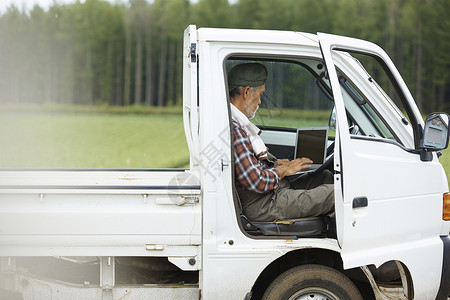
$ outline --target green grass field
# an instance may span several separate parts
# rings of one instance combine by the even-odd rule
[[[0,168],[187,168],[189,164],[189,155],[184,133],[181,113],[159,113],[155,112],[143,113],[112,113],[79,111],[75,113],[56,111],[35,113],[31,112],[3,111],[0,115]],[[445,150],[440,159],[450,180],[450,150]],[[317,125],[314,120],[309,120],[301,126],[308,126]]]
[[[9,113],[1,114],[0,123],[1,148],[0,153],[0,167],[5,168],[150,168],[173,168],[189,166],[189,156],[181,115],[161,114],[144,115],[140,114],[56,113]]]

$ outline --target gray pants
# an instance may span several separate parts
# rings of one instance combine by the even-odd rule
[[[308,174],[291,183],[285,178],[280,181],[280,185],[276,190],[263,194],[254,193],[238,189],[239,194],[243,207],[244,214],[252,221],[270,221],[301,218],[326,214],[334,210],[334,181],[332,173],[326,170],[319,174]]]

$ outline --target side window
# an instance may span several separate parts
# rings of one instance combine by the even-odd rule
[[[369,103],[370,103],[356,88],[351,82],[341,75],[339,79],[341,84],[343,96],[348,116],[351,134],[385,138],[392,140],[398,141],[393,132]]]
[[[405,105],[395,85],[378,61],[371,57],[366,55],[351,53],[354,58],[356,68],[360,68],[361,72],[369,84],[365,85],[365,91],[360,90],[353,82],[351,78],[347,78],[341,73],[339,73],[339,79],[341,87],[341,92],[346,106],[347,116],[350,128],[350,133],[354,135],[374,137],[395,141],[402,145],[412,145],[412,141],[402,140],[398,133],[411,123],[408,114],[408,109]]]
[[[294,159],[297,142],[297,127],[328,127],[334,106],[334,102],[329,89],[329,84],[325,77],[325,67],[320,60],[308,58],[290,58],[285,60],[255,59],[251,60],[232,57],[226,61],[227,73],[234,65],[249,62],[257,62],[263,64],[269,72],[265,87],[265,91],[261,98],[261,104],[254,117],[251,121],[261,129],[261,137],[270,152],[278,158]],[[335,130],[328,130],[328,142],[330,146],[335,135]]]
[[[300,59],[295,61],[263,60],[253,60],[234,58],[234,57],[227,60],[226,64],[227,72],[234,66],[241,63],[250,62],[257,62],[265,65],[268,75],[265,92],[261,100],[261,104],[252,122],[262,128],[271,127],[277,127],[292,128],[314,126],[328,126],[329,118],[334,105],[326,91],[321,89],[320,74],[324,73],[324,65],[319,61],[308,59]]]

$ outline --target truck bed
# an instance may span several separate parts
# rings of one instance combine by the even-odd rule
[[[188,170],[93,170],[78,169],[74,170],[0,170],[0,256],[146,256],[150,255],[167,256],[197,256],[197,247],[201,242],[200,187],[196,176]]]

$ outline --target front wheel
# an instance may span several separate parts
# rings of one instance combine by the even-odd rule
[[[313,300],[317,299],[322,300],[362,300],[361,294],[352,282],[343,274],[329,267],[318,265],[306,265],[295,267],[283,273],[274,280],[270,285],[263,296],[263,300]]]

